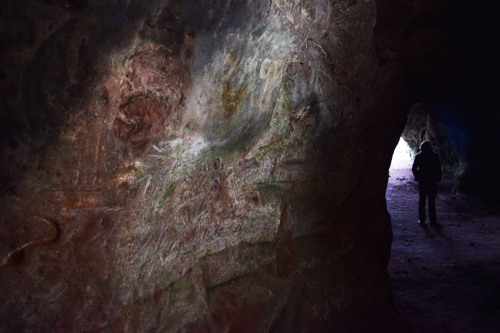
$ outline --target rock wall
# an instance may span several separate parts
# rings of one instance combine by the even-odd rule
[[[386,267],[390,252],[391,228],[384,197],[391,155],[404,124],[404,86],[394,54],[384,43],[383,33],[375,43],[376,5],[371,1],[246,1],[26,1],[3,5],[1,31],[2,154],[0,317],[1,331],[223,332],[291,331],[304,332],[374,330],[387,331],[395,327]]]

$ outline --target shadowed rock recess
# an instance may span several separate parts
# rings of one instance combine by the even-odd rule
[[[400,1],[396,10],[384,1],[273,0],[149,1],[129,0],[103,1],[21,0],[2,4],[0,20],[2,132],[0,256],[0,332],[303,332],[399,330],[398,320],[394,314],[387,271],[392,233],[384,196],[390,159],[404,125],[409,106],[407,74],[399,59],[407,36],[400,30],[414,23],[419,13],[439,7],[440,1]]]

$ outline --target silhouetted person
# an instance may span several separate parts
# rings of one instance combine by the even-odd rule
[[[425,226],[426,211],[425,208],[427,198],[429,206],[428,209],[430,225],[433,226],[438,226],[436,215],[435,201],[437,193],[437,184],[442,178],[442,169],[441,162],[438,155],[434,153],[431,143],[428,141],[423,141],[420,146],[420,151],[415,158],[412,169],[415,179],[419,185],[419,206],[418,210],[419,214],[419,224]]]

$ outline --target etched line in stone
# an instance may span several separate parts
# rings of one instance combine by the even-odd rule
[[[2,259],[0,263],[0,268],[8,264],[14,255],[23,250],[27,248],[39,245],[45,244],[49,244],[55,241],[59,234],[59,229],[55,222],[51,220],[42,217],[34,216],[33,218],[37,221],[41,222],[46,224],[50,229],[47,236],[23,243],[7,253]]]

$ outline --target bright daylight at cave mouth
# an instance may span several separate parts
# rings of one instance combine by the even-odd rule
[[[396,169],[406,169],[411,168],[412,162],[411,153],[411,149],[402,137],[400,137],[399,141],[396,147],[392,158],[390,167],[390,171]]]

